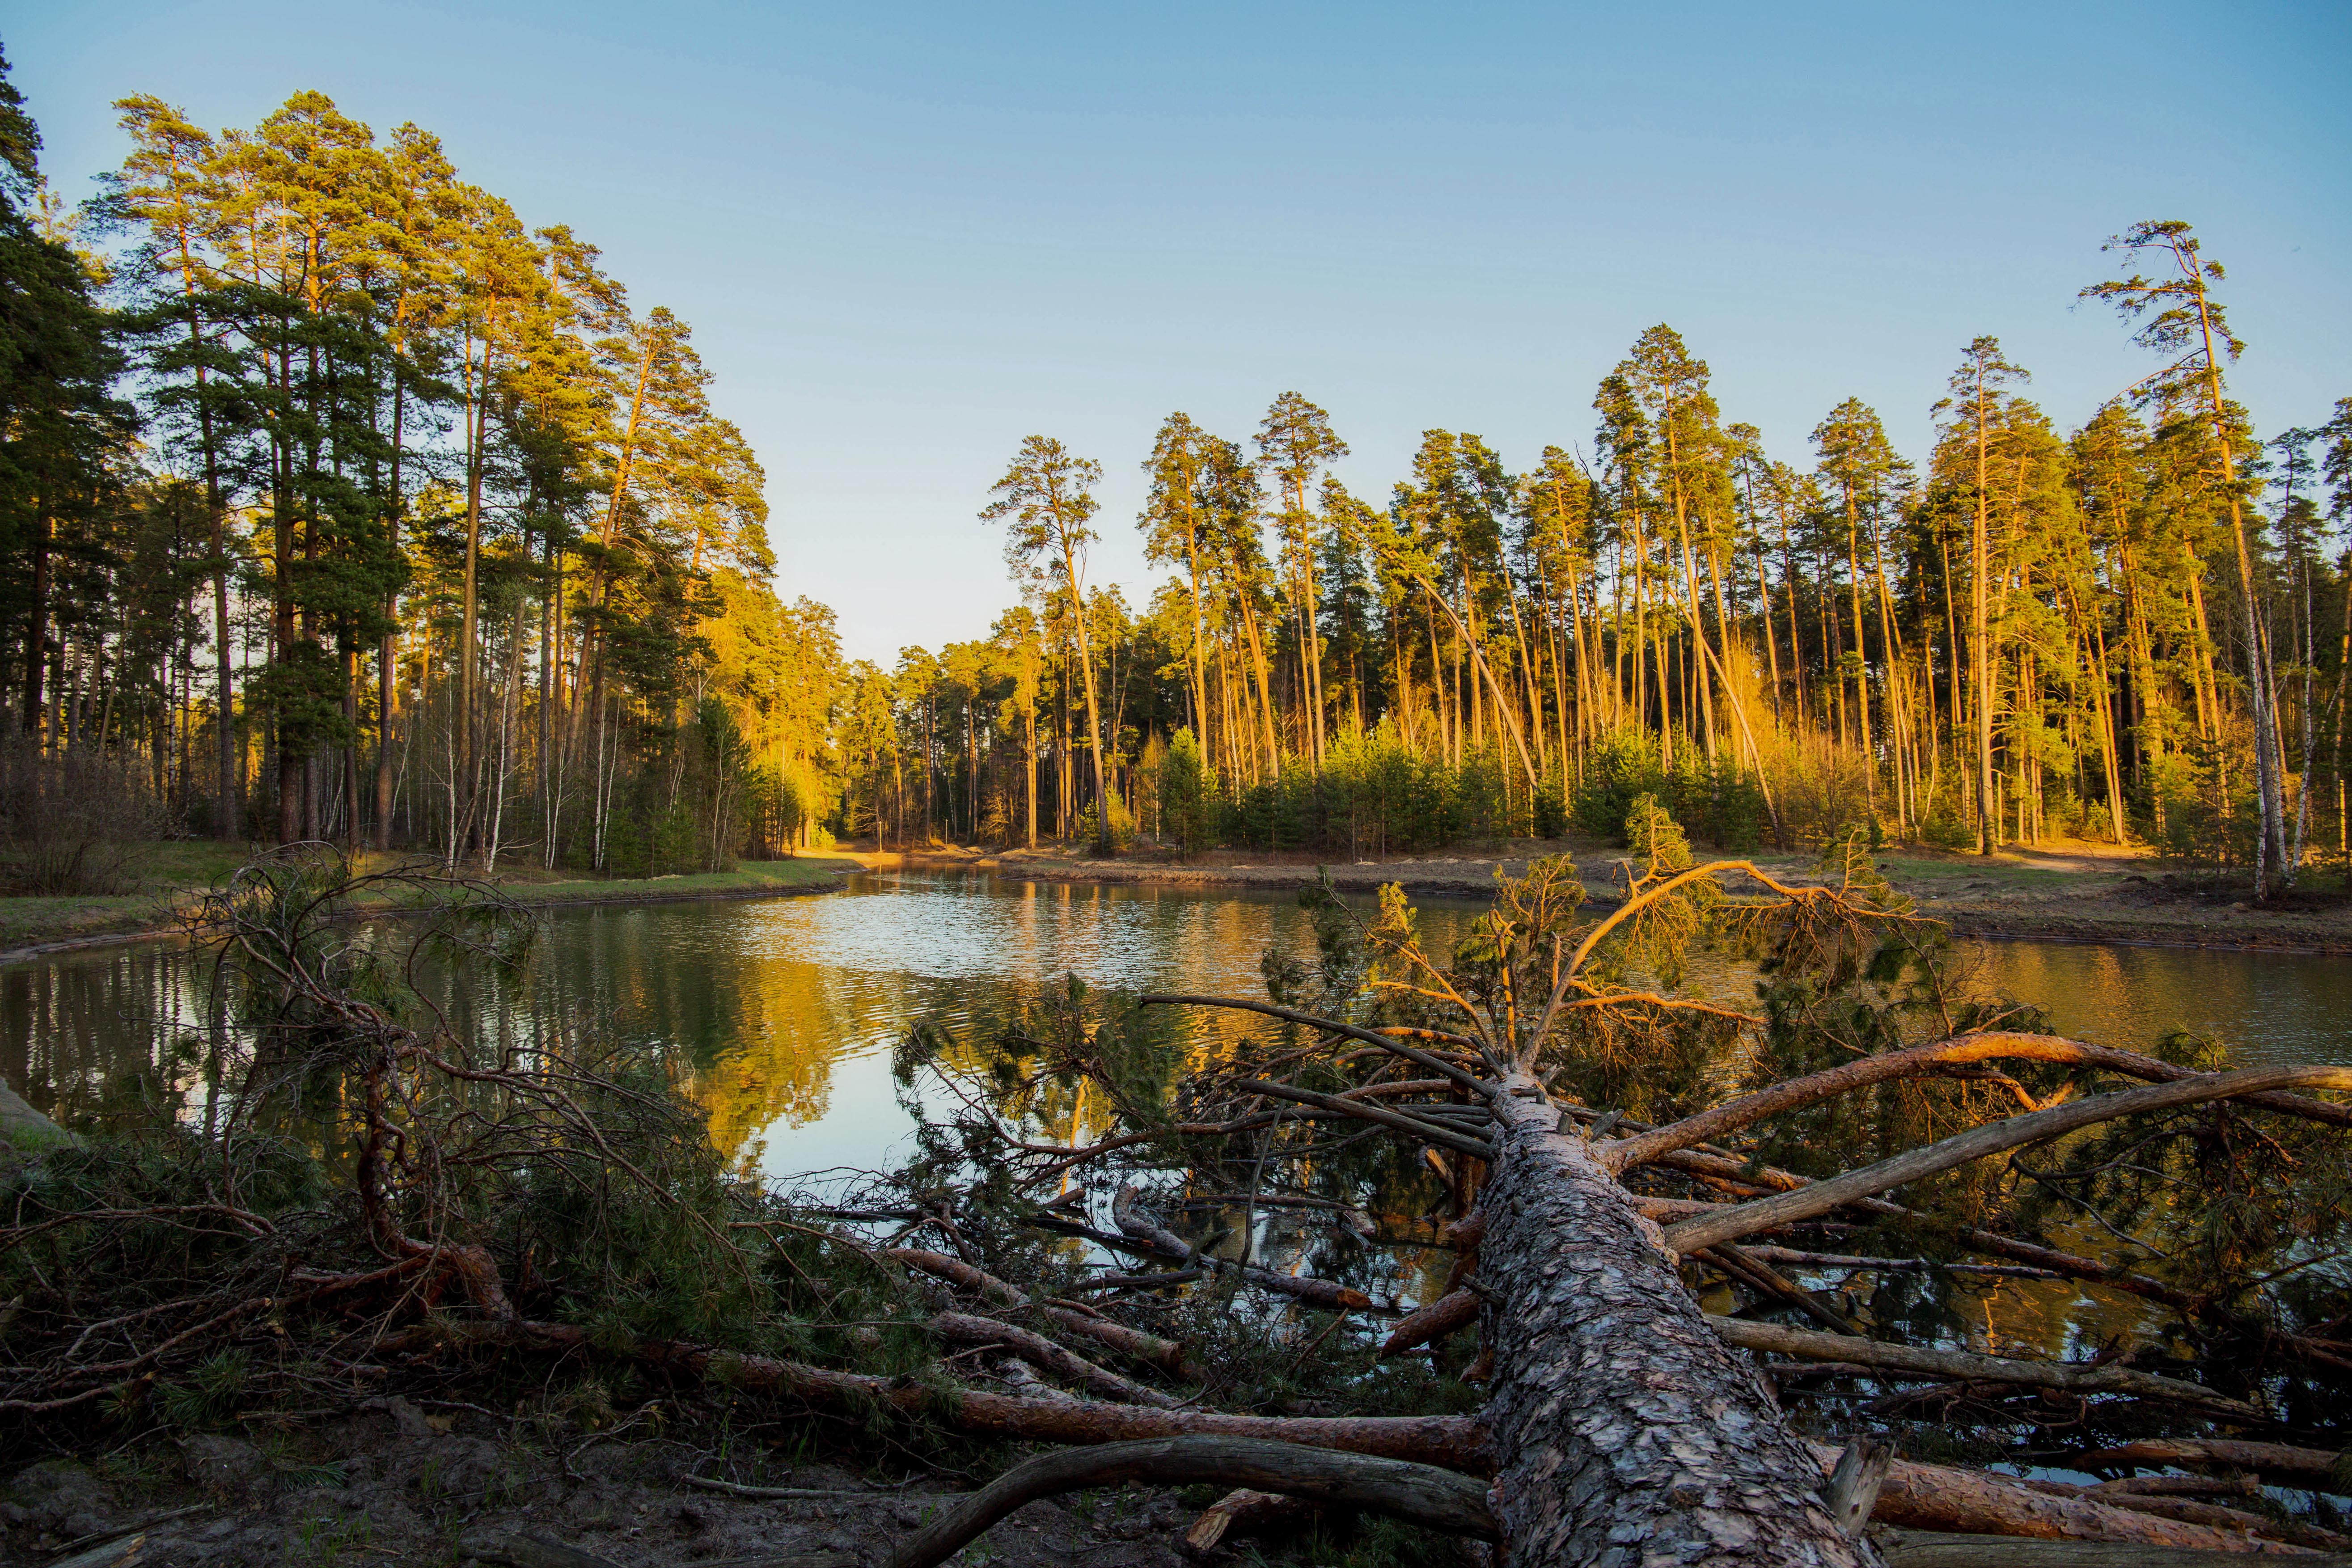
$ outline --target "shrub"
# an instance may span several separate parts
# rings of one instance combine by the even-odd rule
[[[1162,837],[1189,855],[1210,847],[1214,826],[1214,781],[1210,774],[1197,741],[1189,727],[1179,730],[1168,747],[1160,766],[1159,780],[1160,812]]]
[[[1601,737],[1587,758],[1583,780],[1577,785],[1569,812],[1580,832],[1622,843],[1623,826],[1635,800],[1640,796],[1668,792],[1667,781],[1659,763],[1655,745],[1646,732],[1629,727]]]
[[[19,891],[46,895],[105,895],[132,891],[138,884],[146,845],[169,832],[170,815],[150,792],[144,778],[124,760],[74,747],[45,756],[31,737],[15,733],[0,741],[0,848],[5,848],[9,880]]]

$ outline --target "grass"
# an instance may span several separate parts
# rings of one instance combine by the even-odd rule
[[[0,897],[0,952],[66,941],[168,930],[179,903],[192,892],[220,884],[259,851],[251,845],[175,839],[146,845],[139,858],[140,879],[137,889],[121,894]],[[829,858],[801,858],[780,861],[743,863],[732,871],[667,876],[644,879],[580,879],[567,870],[551,873],[530,862],[501,868],[494,879],[508,894],[527,904],[658,901],[705,898],[755,897],[824,889],[856,863]],[[362,871],[406,862],[411,858],[367,853],[360,858]]]

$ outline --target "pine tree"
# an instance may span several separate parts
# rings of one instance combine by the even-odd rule
[[[1084,565],[1087,548],[1097,536],[1088,524],[1097,507],[1090,488],[1101,481],[1100,465],[1071,454],[1060,441],[1042,436],[1028,437],[1004,475],[991,490],[995,499],[979,514],[984,521],[1008,521],[1006,557],[1015,579],[1076,606],[1085,603]],[[1100,714],[1085,616],[1075,616],[1095,790],[1097,850],[1110,848],[1110,816]]]

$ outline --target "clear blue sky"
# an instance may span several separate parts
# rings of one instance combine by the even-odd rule
[[[1969,338],[1996,332],[2063,426],[2148,368],[2111,317],[2073,300],[2105,266],[2099,241],[2137,218],[2188,218],[2230,270],[2235,327],[2251,346],[2235,383],[2265,432],[2319,421],[2352,387],[2350,7],[2343,4],[1845,5],[768,5],[474,3],[354,6],[79,1],[10,6],[0,34],[47,142],[44,168],[68,195],[121,155],[110,100],[152,91],[212,126],[251,125],[294,89],[319,89],[383,132],[409,119],[441,135],[464,175],[509,197],[530,225],[565,222],[600,246],[638,304],[680,310],[768,469],[782,589],[834,603],[851,653],[889,660],[901,645],[979,636],[1010,595],[994,536],[974,515],[1023,436],[1053,433],[1108,469],[1095,574],[1150,595],[1132,526],[1150,433],[1172,408],[1239,439],[1285,388],[1323,403],[1354,450],[1341,472],[1360,495],[1383,500],[1424,427],[1478,431],[1521,468],[1548,442],[1589,444],[1592,387],[1644,326],[1667,321],[1711,363],[1726,416],[1759,424],[1776,455],[1801,462],[1813,424],[1844,395],[1873,402],[1908,454],[1925,455],[1930,405]]]

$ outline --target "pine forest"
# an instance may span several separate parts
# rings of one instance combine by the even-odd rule
[[[1181,412],[1101,459],[1036,435],[972,487],[976,511],[1004,540],[1009,601],[987,639],[905,649],[891,668],[843,658],[830,608],[776,593],[761,469],[677,315],[633,299],[589,239],[467,183],[431,132],[407,123],[383,136],[305,91],[249,129],[206,130],[152,97],[117,104],[132,152],[94,200],[68,206],[40,177],[37,130],[10,89],[5,131],[6,426],[0,452],[0,589],[13,789],[111,770],[170,833],[398,848],[494,870],[503,862],[640,878],[827,843],[1232,847],[1357,858],[1502,839],[1613,833],[1645,792],[1717,846],[1803,847],[1863,825],[1874,840],[1978,850],[2074,838],[2139,843],[2251,877],[2260,896],[2347,868],[2345,708],[2352,597],[2341,529],[2352,502],[2352,403],[2263,417],[2232,398],[2228,275],[2184,222],[2142,222],[2085,254],[2084,299],[2144,351],[2144,376],[2067,429],[1990,333],[1918,372],[1937,439],[1906,456],[1859,399],[1822,410],[1805,447],[1776,452],[1713,395],[1704,350],[1663,323],[1642,333],[1592,393],[1590,426],[1512,455],[1464,430],[1428,429],[1385,496],[1345,488],[1341,425],[1300,392],[1282,391],[1255,428],[1212,432]],[[1095,500],[1105,459],[1140,465],[1150,499],[1131,525],[1163,576],[1144,603],[1088,574],[1088,545],[1114,527]]]

